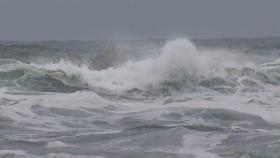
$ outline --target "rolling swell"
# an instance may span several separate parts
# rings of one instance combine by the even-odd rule
[[[29,66],[24,68],[24,64],[17,63],[19,64],[17,65],[16,65],[15,69],[6,70],[6,71],[1,70],[0,73],[0,84],[3,88],[4,86],[9,87],[14,87],[18,88],[22,90],[34,91],[45,92],[52,92],[71,93],[80,90],[87,89],[81,85],[75,85],[75,83],[78,83],[78,79],[72,76],[72,77],[68,76],[62,71],[52,71]]]

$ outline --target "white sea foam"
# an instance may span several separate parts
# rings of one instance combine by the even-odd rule
[[[182,142],[183,146],[179,151],[180,152],[188,154],[195,155],[196,158],[222,158],[216,154],[209,152],[209,150],[211,150],[221,143],[222,143],[222,140],[227,138],[228,137],[224,134],[221,134],[213,135],[206,133],[201,133],[197,132],[199,133],[185,135]]]

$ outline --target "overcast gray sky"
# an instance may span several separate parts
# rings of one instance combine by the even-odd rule
[[[0,40],[87,40],[110,39],[156,38],[166,38],[181,36],[187,36],[193,38],[210,38],[233,37],[255,37],[280,36],[280,0],[0,0]]]

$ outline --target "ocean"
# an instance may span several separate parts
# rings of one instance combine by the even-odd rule
[[[60,41],[20,42],[4,41],[0,42],[0,157],[7,158],[280,158],[280,38],[272,37],[271,38],[239,39],[195,39],[181,38],[170,40],[159,39],[154,40],[94,41]]]

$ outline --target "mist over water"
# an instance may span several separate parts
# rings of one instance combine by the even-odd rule
[[[218,158],[222,157],[237,158],[279,157],[280,139],[279,130],[280,116],[279,118],[280,51],[279,47],[280,39],[276,38],[258,39],[191,40],[185,38],[171,40],[108,41],[90,42],[0,42],[0,157],[46,157],[50,158],[65,157],[127,158],[132,157],[146,158],[150,157],[157,158],[171,157],[178,158]]]

